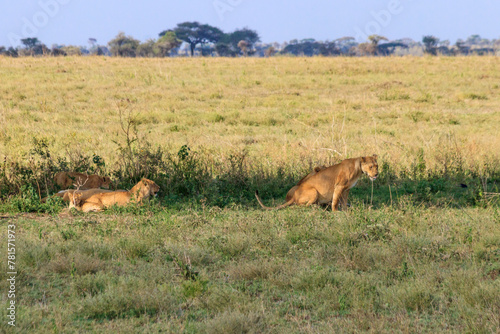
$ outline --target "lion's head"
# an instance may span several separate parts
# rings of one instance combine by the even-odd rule
[[[140,193],[144,196],[142,197],[156,196],[159,191],[160,188],[154,181],[144,178],[140,181]]]
[[[100,178],[102,179],[101,187],[105,189],[109,189],[110,187],[111,181],[110,177],[106,176]]]
[[[378,169],[377,156],[375,153],[373,156],[363,157],[361,159],[361,166],[362,172],[369,176],[369,178],[373,181],[379,176]]]
[[[69,209],[74,208],[76,209],[77,208],[81,207],[83,201],[82,200],[82,193],[78,193],[74,192],[72,193],[68,193],[69,201]]]

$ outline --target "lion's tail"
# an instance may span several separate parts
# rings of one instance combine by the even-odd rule
[[[294,202],[293,196],[290,200],[283,204],[279,206],[275,207],[268,207],[264,205],[259,197],[257,189],[255,192],[255,196],[258,202],[261,206],[263,209],[270,210],[276,210],[284,208],[289,206],[293,204]]]

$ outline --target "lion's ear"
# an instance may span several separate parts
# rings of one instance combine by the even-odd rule
[[[366,158],[365,157],[361,157],[362,164],[363,163],[367,162],[366,161]]]
[[[377,154],[373,154],[373,157],[376,161],[378,156]]]

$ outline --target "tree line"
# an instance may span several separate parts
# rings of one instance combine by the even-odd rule
[[[0,46],[0,55],[16,57],[25,56],[103,55],[125,57],[164,57],[187,56],[210,56],[233,57],[243,56],[268,57],[276,55],[315,56],[354,56],[427,55],[500,55],[500,39],[487,40],[482,38],[478,35],[473,35],[464,40],[460,39],[453,45],[447,40],[441,40],[434,36],[424,36],[420,42],[407,38],[389,41],[386,37],[378,35],[371,35],[366,42],[359,43],[352,37],[344,37],[329,41],[318,41],[312,38],[299,40],[296,39],[281,43],[260,43],[260,36],[256,31],[248,28],[238,29],[232,32],[226,33],[214,26],[197,22],[184,22],[178,24],[172,29],[168,29],[159,33],[157,39],[152,39],[142,42],[121,32],[105,45],[98,45],[96,38],[89,38],[88,42],[89,46],[70,46],[54,44],[49,48],[35,37],[21,39],[22,46],[14,48]]]

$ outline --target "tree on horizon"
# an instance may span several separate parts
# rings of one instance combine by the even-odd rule
[[[235,56],[241,53],[246,56],[253,53],[253,50],[256,43],[260,41],[260,36],[256,31],[246,28],[241,28],[229,33],[224,34],[216,45],[216,49],[220,56]],[[245,47],[241,49],[240,45]]]
[[[36,46],[41,44],[41,42],[35,37],[29,37],[27,38],[21,39],[21,43],[25,46],[26,49],[31,50],[36,47]]]
[[[110,50],[111,54],[115,56],[128,57],[135,57],[137,49],[140,45],[140,41],[130,36],[126,36],[124,32],[120,32],[115,38],[108,43]]]
[[[207,24],[201,24],[195,21],[193,22],[186,22],[177,24],[177,27],[173,29],[177,38],[185,42],[190,45],[191,56],[194,56],[194,50],[198,44],[217,43],[224,34],[219,28],[211,26]],[[162,37],[170,30],[165,30],[160,33],[159,36]]]
[[[439,40],[437,37],[430,35],[428,35],[423,37],[422,42],[424,43],[425,49],[424,47],[424,52],[428,54],[435,55],[437,54],[437,51],[436,51]]]

